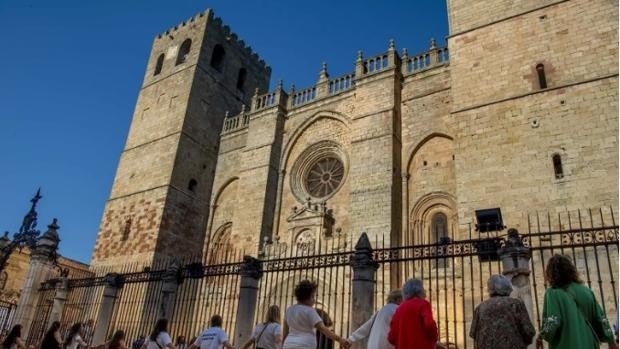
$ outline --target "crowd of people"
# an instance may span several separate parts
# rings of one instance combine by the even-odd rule
[[[475,308],[469,334],[474,341],[474,349],[525,349],[535,341],[537,348],[543,348],[543,341],[547,341],[549,349],[595,349],[606,343],[610,349],[617,349],[617,323],[615,334],[591,289],[584,285],[575,266],[567,256],[555,255],[548,262],[545,272],[545,280],[550,287],[545,292],[541,328],[537,336],[525,305],[520,299],[510,297],[513,290],[511,281],[500,275],[491,276],[487,285],[489,297]],[[256,325],[250,339],[238,347],[244,349],[311,349],[332,347],[323,344],[328,340],[339,343],[340,347],[347,349],[354,344],[365,340],[367,349],[427,349],[448,348],[438,342],[438,328],[433,316],[432,307],[426,297],[422,281],[418,279],[410,279],[398,290],[392,291],[387,298],[387,303],[345,339],[331,330],[327,319],[314,307],[317,293],[317,284],[308,280],[301,281],[295,286],[294,294],[297,302],[286,309],[282,320],[280,308],[276,305],[269,306],[263,321]],[[235,349],[224,330],[222,317],[214,314],[210,320],[209,327],[187,344],[184,336],[179,336],[174,343],[168,332],[168,319],[159,319],[148,337],[141,336],[131,344],[132,349]],[[62,340],[59,321],[51,324],[40,345],[40,349],[129,349],[125,341],[125,333],[118,329],[107,343],[97,346],[90,346],[84,338],[91,338],[94,328],[92,322],[73,324]],[[35,349],[26,345],[21,337],[22,325],[14,326],[2,341],[2,349]]]

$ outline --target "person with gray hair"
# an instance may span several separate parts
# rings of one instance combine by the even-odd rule
[[[410,279],[402,286],[403,301],[396,310],[392,318],[388,338],[389,343],[393,345],[395,349],[408,349],[412,348],[421,349],[435,349],[438,338],[438,329],[432,313],[432,308],[430,304],[425,298],[425,292],[422,281],[418,279]]]
[[[402,300],[402,295],[401,290],[394,290],[387,296],[387,304],[370,317],[371,318],[351,334],[347,340],[350,345],[366,338],[368,338],[367,349],[391,349],[395,348],[387,341],[387,335],[389,330],[392,317],[398,306]]]
[[[470,330],[470,335],[474,340],[476,349],[525,349],[531,344],[535,334],[535,329],[530,319],[524,303],[519,299],[511,298],[512,284],[506,277],[499,275],[492,275],[489,279],[487,285],[490,298],[484,301],[475,308],[474,315]]]

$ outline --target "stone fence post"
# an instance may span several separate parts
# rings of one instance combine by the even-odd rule
[[[261,261],[250,256],[244,256],[243,260],[243,264],[239,272],[241,277],[240,284],[239,302],[236,316],[234,344],[238,346],[242,344],[249,339],[252,333],[256,311],[258,288],[259,281],[263,274]]]
[[[28,338],[30,328],[36,316],[38,300],[40,295],[39,288],[41,284],[51,278],[54,273],[55,268],[58,244],[60,240],[57,231],[59,227],[55,218],[52,223],[48,226],[48,231],[38,239],[35,247],[31,254],[30,264],[27,276],[22,289],[16,310],[16,314],[12,324],[22,324],[22,338]]]
[[[351,331],[353,331],[366,322],[373,314],[375,278],[378,267],[378,263],[373,260],[372,247],[366,233],[362,233],[355,247],[355,253],[350,263],[353,270],[352,291],[352,302],[350,318],[351,324]],[[367,344],[367,340],[363,340],[355,344],[354,348],[366,348]]]
[[[535,323],[535,316],[529,277],[530,273],[530,262],[531,256],[530,249],[524,245],[517,229],[511,228],[508,233],[504,247],[500,248],[498,253],[502,262],[502,271],[503,275],[510,279],[513,287],[513,292],[511,296],[523,300],[532,322]]]
[[[182,281],[180,264],[178,260],[174,259],[163,275],[162,296],[158,312],[158,318],[165,318],[170,320],[173,314],[178,286]]]
[[[46,329],[50,327],[53,322],[61,320],[63,312],[67,297],[68,289],[68,278],[64,276],[55,281],[55,292],[52,309],[49,317]]]
[[[124,280],[120,274],[113,273],[106,275],[105,283],[100,308],[98,313],[91,345],[94,346],[100,345],[104,343],[106,339],[106,335],[111,321],[114,307],[118,292],[122,288]]]

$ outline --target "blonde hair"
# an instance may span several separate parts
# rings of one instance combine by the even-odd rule
[[[280,321],[280,309],[278,305],[270,305],[265,315],[265,322],[269,323],[273,322],[274,323],[279,323]]]

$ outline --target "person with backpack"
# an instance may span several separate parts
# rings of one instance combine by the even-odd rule
[[[176,349],[168,332],[168,320],[162,318],[157,321],[153,330],[150,335],[145,341],[141,349],[163,349],[167,348],[172,349]]]
[[[60,321],[54,321],[46,333],[42,341],[40,348],[43,349],[61,349],[62,340],[59,332],[60,326]]]
[[[65,349],[79,349],[79,347],[90,347],[82,338],[82,324],[78,322],[72,325],[65,339],[64,344]]]
[[[11,330],[2,343],[3,349],[25,349],[27,348],[23,341],[22,342],[21,335],[22,325],[16,324]]]
[[[277,349],[281,348],[282,340],[282,329],[280,323],[280,308],[276,305],[271,305],[268,309],[263,323],[258,324],[255,328],[252,337],[240,348],[247,349],[254,345],[254,349]]]
[[[347,340],[351,345],[366,338],[368,339],[367,346],[368,349],[393,349],[394,347],[388,342],[387,337],[390,327],[392,317],[402,300],[402,294],[401,290],[394,290],[387,296],[387,304],[385,305],[373,315],[370,319],[351,334]]]
[[[569,257],[557,254],[549,259],[545,272],[545,278],[550,287],[546,289],[544,297],[542,326],[536,347],[542,348],[542,340],[548,341],[550,349],[599,349],[601,343],[607,343],[610,349],[617,349],[612,330],[605,314],[598,303],[591,289],[584,285],[575,266]]]
[[[229,342],[228,337],[226,333],[222,328],[223,320],[220,315],[212,315],[210,322],[210,327],[205,330],[199,335],[195,341],[188,349],[220,349],[224,348],[229,349],[235,349]]]

